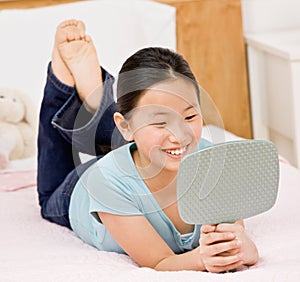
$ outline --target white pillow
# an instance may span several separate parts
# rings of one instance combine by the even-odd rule
[[[88,34],[92,36],[97,50],[100,62],[110,73],[116,75],[121,65],[127,57],[142,47],[151,46],[160,46],[175,49],[176,45],[176,11],[173,7],[150,1],[126,0],[86,1],[34,9],[16,10],[4,10],[0,12],[0,36],[1,40],[0,65],[0,87],[16,88],[27,92],[39,106],[46,79],[47,64],[50,61],[56,28],[61,21],[72,18],[83,20],[86,24]]]

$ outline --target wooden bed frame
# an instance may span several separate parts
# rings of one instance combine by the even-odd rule
[[[177,21],[177,51],[183,55],[189,62],[200,84],[208,93],[212,99],[221,115],[225,129],[235,134],[245,138],[252,138],[251,116],[248,85],[245,47],[242,28],[241,7],[240,0],[155,0],[158,2],[174,6],[177,10],[176,23]],[[84,0],[25,0],[21,1],[0,1],[0,9],[18,9],[31,8],[54,5],[65,3],[84,1]],[[205,98],[202,102],[205,116],[205,122],[220,126],[220,122],[216,118],[215,112]]]

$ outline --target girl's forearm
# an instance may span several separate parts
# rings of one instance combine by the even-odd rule
[[[170,271],[189,270],[200,271],[204,271],[206,270],[203,264],[200,253],[199,252],[199,248],[197,248],[193,250],[185,253],[176,255],[177,254],[175,254],[164,259],[159,262],[154,268],[155,270],[162,271]]]

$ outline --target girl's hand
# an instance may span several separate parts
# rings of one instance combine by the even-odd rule
[[[200,254],[202,258],[203,263],[207,271],[217,273],[226,271],[239,267],[243,262],[240,253],[241,243],[237,238],[234,232],[230,231],[223,227],[224,231],[218,231],[219,225],[203,225],[201,228],[201,234],[199,242],[200,246],[199,247]]]
[[[246,234],[242,220],[233,224],[205,225],[203,225],[201,229],[200,246],[200,253],[202,257],[203,263],[208,272],[224,272],[238,267],[243,264],[248,265],[252,265],[256,263],[258,259],[258,253],[256,247]]]
[[[233,224],[220,224],[216,226],[216,232],[224,233],[231,232],[235,235],[236,240],[238,241],[240,246],[239,249],[239,255],[243,264],[246,265],[251,265],[255,264],[258,260],[258,252],[256,247],[252,240],[249,238],[245,230],[244,225],[242,221],[240,221]]]

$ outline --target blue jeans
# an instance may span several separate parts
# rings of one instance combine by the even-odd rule
[[[81,101],[75,88],[64,84],[56,78],[51,69],[51,64],[49,64],[47,78],[40,113],[38,140],[38,194],[42,217],[52,222],[71,228],[69,220],[69,205],[72,192],[79,178],[86,169],[94,162],[113,148],[125,143],[120,134],[116,129],[113,120],[113,115],[116,109],[116,105],[114,101],[112,87],[114,80],[112,76],[102,69],[102,78],[104,82],[103,92],[103,96],[98,109],[94,115],[86,110]],[[84,164],[80,163],[79,152],[87,153],[95,157]],[[112,145],[112,138],[114,141]]]

